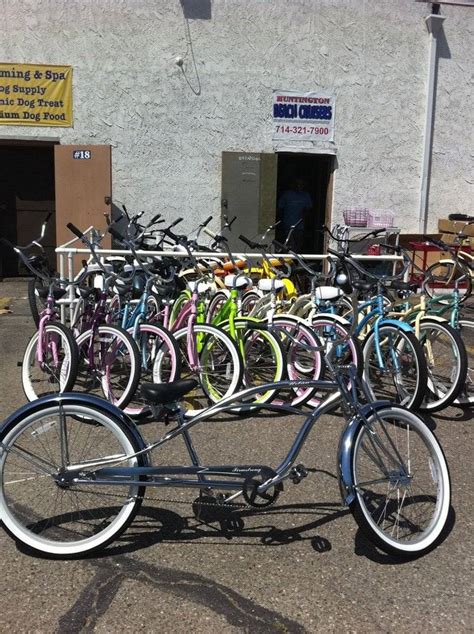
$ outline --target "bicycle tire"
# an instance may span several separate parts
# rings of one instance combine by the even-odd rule
[[[196,367],[188,349],[188,328],[184,327],[172,333],[179,347],[181,363],[181,379],[194,378],[198,380],[200,386],[183,397],[182,402],[188,416],[196,415],[211,403],[215,403],[237,391],[241,384],[243,373],[242,361],[236,345],[229,335],[219,327],[207,324],[194,324],[192,345],[197,347],[196,351],[198,363]],[[161,370],[160,366],[162,359],[158,356],[154,366],[154,378]]]
[[[266,323],[250,318],[241,317],[234,319],[234,326],[236,333],[235,341],[243,363],[243,374],[242,383],[245,388],[255,387],[283,380],[286,372],[286,365],[284,349],[279,337],[268,331]],[[257,392],[252,398],[252,402],[262,404],[272,402],[278,391],[274,389],[266,389],[263,393]],[[221,324],[222,329],[228,333],[230,332],[230,325],[228,321]]]
[[[249,290],[243,293],[241,304],[241,312],[242,316],[249,316],[252,312],[257,303],[262,297],[260,293],[255,290]]]
[[[413,332],[407,332],[401,327],[391,324],[384,324],[379,327],[379,341],[382,348],[381,353],[384,367],[380,368],[376,350],[375,331],[371,330],[363,342],[364,370],[363,375],[372,399],[389,400],[415,410],[419,408],[425,397],[427,386],[428,371],[424,352],[420,343]],[[385,377],[388,381],[382,381]]]
[[[419,339],[423,347],[427,364],[428,375],[427,390],[424,400],[420,407],[421,411],[437,412],[452,404],[460,393],[466,382],[468,367],[466,347],[459,333],[447,323],[425,317],[420,320],[420,326]]]
[[[77,390],[101,396],[121,409],[126,407],[135,393],[140,377],[140,359],[138,347],[132,337],[121,327],[106,324],[102,324],[81,334],[77,339],[77,343],[79,351],[79,365],[76,384]],[[90,368],[89,349],[93,344],[93,367]]]
[[[443,294],[451,294],[454,289],[455,281],[459,279],[459,300],[461,303],[467,300],[472,292],[472,280],[469,268],[463,262],[447,261],[442,261],[432,264],[426,271],[422,287],[424,291],[430,298],[434,298],[441,303],[447,303],[451,300],[442,301]]]
[[[47,403],[4,432],[0,438],[3,449],[0,459],[1,484],[0,495],[0,516],[4,527],[13,538],[35,552],[55,558],[68,558],[85,556],[102,549],[116,538],[129,526],[139,509],[146,489],[138,484],[129,486],[83,485],[71,483],[65,487],[59,479],[66,455],[68,465],[113,455],[131,455],[141,449],[131,432],[120,419],[92,402],[91,406],[64,403],[60,405]],[[145,466],[145,458],[141,455],[122,462],[122,466]],[[61,424],[67,428],[67,433],[61,433]]]
[[[178,380],[181,375],[181,364],[179,347],[172,333],[163,327],[155,324],[141,323],[139,327],[137,342],[139,346],[141,368],[140,373],[140,380],[135,391],[135,394],[124,410],[131,418],[140,417],[150,412],[149,408],[143,401],[140,391],[140,385],[144,382],[167,383]],[[154,372],[155,361],[159,354],[161,358],[158,374]],[[134,328],[132,327],[126,331],[132,336]]]
[[[420,417],[405,408],[393,405],[370,415],[367,423],[361,423],[355,435],[350,460],[355,496],[349,507],[359,527],[372,542],[385,552],[403,558],[412,558],[421,556],[434,548],[445,535],[450,505],[450,480],[448,466],[439,442]]]
[[[40,278],[35,277],[28,281],[27,293],[30,310],[33,319],[36,327],[39,328],[40,315],[46,304],[46,299],[41,298],[37,293],[37,289],[47,288],[47,284]]]
[[[54,393],[66,392],[72,390],[77,376],[79,359],[77,344],[71,331],[60,322],[49,322],[43,327],[43,363],[38,363],[38,346],[40,331],[36,332],[29,340],[23,358],[21,375],[23,388],[25,395],[30,402],[42,396]]]
[[[334,341],[345,339],[347,343],[337,344],[339,348],[336,352],[332,362],[338,365],[344,365],[353,364],[357,369],[358,375],[362,377],[363,369],[363,355],[361,346],[358,340],[350,334],[351,330],[351,324],[346,320],[335,315],[329,314],[319,313],[312,318],[311,325],[312,330],[318,337],[320,345],[324,346],[325,350],[321,353],[323,358],[329,352]],[[320,405],[321,394],[317,392],[317,395],[309,400],[308,404],[314,407]],[[328,373],[328,369],[323,364],[323,370],[322,377],[332,381],[332,376]]]
[[[455,401],[455,404],[460,405],[470,405],[474,404],[474,321],[463,318],[458,321],[458,329],[465,346],[467,354],[467,373],[465,385],[461,389],[460,393]]]
[[[229,298],[229,291],[222,289],[216,292],[213,296],[208,305],[206,313],[206,322],[212,325],[219,311]]]
[[[271,324],[272,332],[279,335],[284,349],[286,362],[286,374],[289,380],[299,380],[303,379],[318,380],[321,375],[323,362],[319,348],[320,342],[314,331],[300,318],[293,315],[275,315]],[[303,405],[313,398],[316,392],[316,387],[292,388],[293,396],[282,400],[281,391],[273,404],[285,403],[295,407]]]

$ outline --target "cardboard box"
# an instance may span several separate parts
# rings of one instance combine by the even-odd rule
[[[452,221],[445,219],[439,219],[438,222],[438,229],[440,233],[451,234],[458,233],[462,231],[466,236],[474,237],[474,224],[466,225],[466,221]]]

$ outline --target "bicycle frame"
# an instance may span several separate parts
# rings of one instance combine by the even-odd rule
[[[99,457],[80,464],[65,465],[63,482],[84,485],[137,485],[137,477],[141,477],[140,486],[196,488],[210,488],[237,492],[227,498],[227,502],[242,494],[242,487],[248,478],[268,475],[267,479],[258,486],[258,492],[263,493],[291,476],[291,470],[309,434],[320,417],[330,412],[342,402],[346,403],[347,424],[341,436],[338,451],[340,489],[345,504],[350,504],[356,494],[350,467],[350,456],[355,436],[361,424],[369,425],[368,416],[391,404],[387,401],[378,401],[363,405],[358,400],[355,389],[350,390],[339,375],[335,381],[308,380],[282,381],[266,385],[268,389],[280,389],[298,387],[312,387],[333,391],[311,412],[307,415],[286,455],[280,464],[269,474],[269,467],[257,464],[205,465],[200,463],[189,433],[194,426],[220,413],[232,410],[261,389],[261,387],[248,388],[226,398],[190,419],[186,419],[184,411],[177,409],[177,426],[146,446],[137,428],[125,415],[110,404],[90,396],[71,393],[45,397],[20,410],[23,415],[28,407],[34,408],[43,403],[65,404],[71,402],[93,404],[121,418],[139,442],[140,450],[130,455]],[[147,467],[121,467],[121,463],[142,455],[148,456],[155,449],[178,437],[183,437],[192,464],[188,466],[172,466],[152,467],[146,459]],[[302,416],[301,411],[288,406],[270,406],[265,407]],[[351,370],[352,380],[355,380],[355,371]],[[8,419],[6,427],[15,422]],[[387,447],[382,449],[387,454]]]
[[[48,295],[45,308],[41,313],[38,329],[38,341],[36,355],[37,360],[41,368],[43,369],[45,341],[45,326],[49,323],[53,322],[57,316],[57,314],[54,308],[54,298],[50,290]],[[57,364],[59,360],[57,344],[53,336],[50,343],[54,363]]]

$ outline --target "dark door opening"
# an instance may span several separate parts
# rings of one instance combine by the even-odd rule
[[[0,236],[22,246],[29,243],[40,235],[41,226],[49,212],[55,212],[54,153],[54,144],[49,142],[37,143],[18,143],[5,141],[0,143]],[[0,275],[7,277],[30,274],[23,265],[19,264],[17,255],[3,245],[0,249]],[[55,267],[56,230],[53,216],[48,223],[44,239],[42,243],[51,265]]]
[[[331,177],[334,167],[334,156],[327,155],[287,153],[278,153],[277,184],[277,207],[276,218],[281,221],[276,235],[282,243],[286,237],[285,220],[284,216],[291,217],[298,216],[299,211],[298,207],[304,206],[302,229],[297,237],[296,247],[303,253],[323,253],[324,247],[324,235],[321,229],[323,225],[331,223],[330,211],[331,197],[330,191]],[[295,195],[295,188],[299,193]],[[305,210],[310,203],[310,208]]]

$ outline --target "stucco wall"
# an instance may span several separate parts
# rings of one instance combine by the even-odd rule
[[[273,89],[318,90],[336,96],[336,133],[337,167],[333,203],[335,220],[345,206],[358,204],[395,209],[399,225],[409,232],[417,229],[429,38],[424,21],[429,5],[403,0],[193,0],[193,8],[202,18],[187,20],[180,0],[24,0],[20,2],[3,1],[1,15],[0,61],[73,65],[74,69],[74,129],[0,126],[0,136],[56,136],[64,143],[103,143],[113,145],[113,198],[126,202],[131,209],[144,209],[151,214],[161,210],[171,217],[185,214],[189,227],[210,213],[220,214],[221,151],[273,152],[271,104]],[[444,7],[446,41],[439,67],[430,204],[430,229],[436,229],[436,218],[453,211],[472,213],[473,172],[472,89],[474,10],[458,7]],[[174,62],[177,55],[185,58],[182,71]]]

